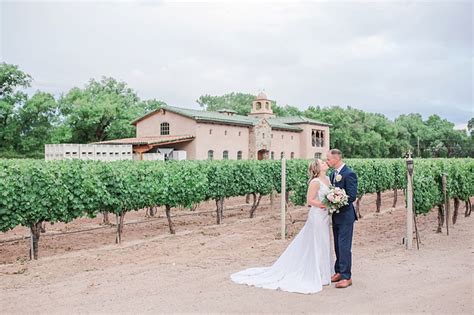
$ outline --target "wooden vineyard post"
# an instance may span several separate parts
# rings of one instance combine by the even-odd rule
[[[280,211],[281,223],[281,239],[283,240],[285,239],[286,229],[285,217],[286,217],[285,211],[286,207],[286,159],[283,157],[281,160],[281,207]]]
[[[407,205],[406,228],[406,248],[411,250],[413,246],[413,219],[414,215],[413,208],[413,186],[412,178],[414,165],[413,167],[413,160],[411,156],[411,152],[408,152],[406,161],[407,167]]]
[[[447,235],[449,235],[449,228],[448,224],[449,218],[449,199],[447,196],[447,178],[446,174],[443,174],[442,179],[442,187],[444,199],[445,209],[445,213],[446,227]]]

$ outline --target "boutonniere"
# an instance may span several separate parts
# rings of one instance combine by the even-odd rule
[[[335,178],[336,182],[338,182],[342,180],[342,177],[339,173]]]

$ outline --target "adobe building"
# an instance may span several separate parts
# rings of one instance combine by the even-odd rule
[[[285,117],[275,117],[272,110],[272,103],[264,93],[260,93],[253,102],[251,112],[248,116],[237,115],[235,111],[222,109],[216,112],[197,110],[168,106],[157,109],[139,118],[131,123],[136,126],[136,138],[119,139],[100,142],[100,144],[132,144],[134,153],[157,153],[168,154],[175,152],[189,160],[220,159],[279,159],[283,157],[290,159],[294,158],[309,159],[317,157],[323,157],[329,149],[329,124],[324,123],[301,116]]]

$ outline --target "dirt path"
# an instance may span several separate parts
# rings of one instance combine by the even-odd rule
[[[404,208],[389,209],[387,201],[381,214],[370,213],[357,223],[353,251],[354,286],[344,290],[327,287],[319,294],[303,295],[248,287],[231,283],[229,274],[244,268],[271,264],[291,240],[278,241],[279,216],[268,209],[261,211],[254,220],[237,215],[226,217],[223,226],[212,225],[213,217],[192,220],[206,224],[180,225],[176,235],[162,234],[146,238],[129,238],[121,245],[102,245],[100,239],[95,247],[60,253],[54,248],[36,262],[17,261],[0,266],[0,313],[174,313],[178,312],[203,313],[347,313],[436,313],[473,314],[473,218],[460,215],[456,226],[450,226],[450,236],[435,233],[436,211],[419,219],[422,241],[421,250],[406,251],[400,244],[405,222]],[[293,216],[300,221],[305,219],[307,209],[292,209]],[[289,232],[297,232],[303,223],[298,221]],[[2,253],[11,251],[9,245]]]

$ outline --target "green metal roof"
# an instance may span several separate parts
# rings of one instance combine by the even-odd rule
[[[275,118],[273,119],[278,120],[282,123],[287,124],[313,124],[327,126],[331,126],[331,124],[326,123],[318,121],[302,116],[291,116],[287,117],[281,117]]]
[[[255,125],[260,119],[255,117],[239,115],[236,114],[232,115],[216,112],[191,109],[176,107],[167,105],[148,113],[132,122],[134,124],[148,117],[161,109],[167,110],[174,113],[193,119],[200,122],[204,122],[228,124],[235,125],[248,126],[250,127]],[[304,117],[301,116],[297,117],[292,117],[270,118],[266,119],[270,126],[274,129],[278,129],[294,131],[301,131],[301,128],[291,125],[293,124],[312,123],[322,125],[329,125]]]

